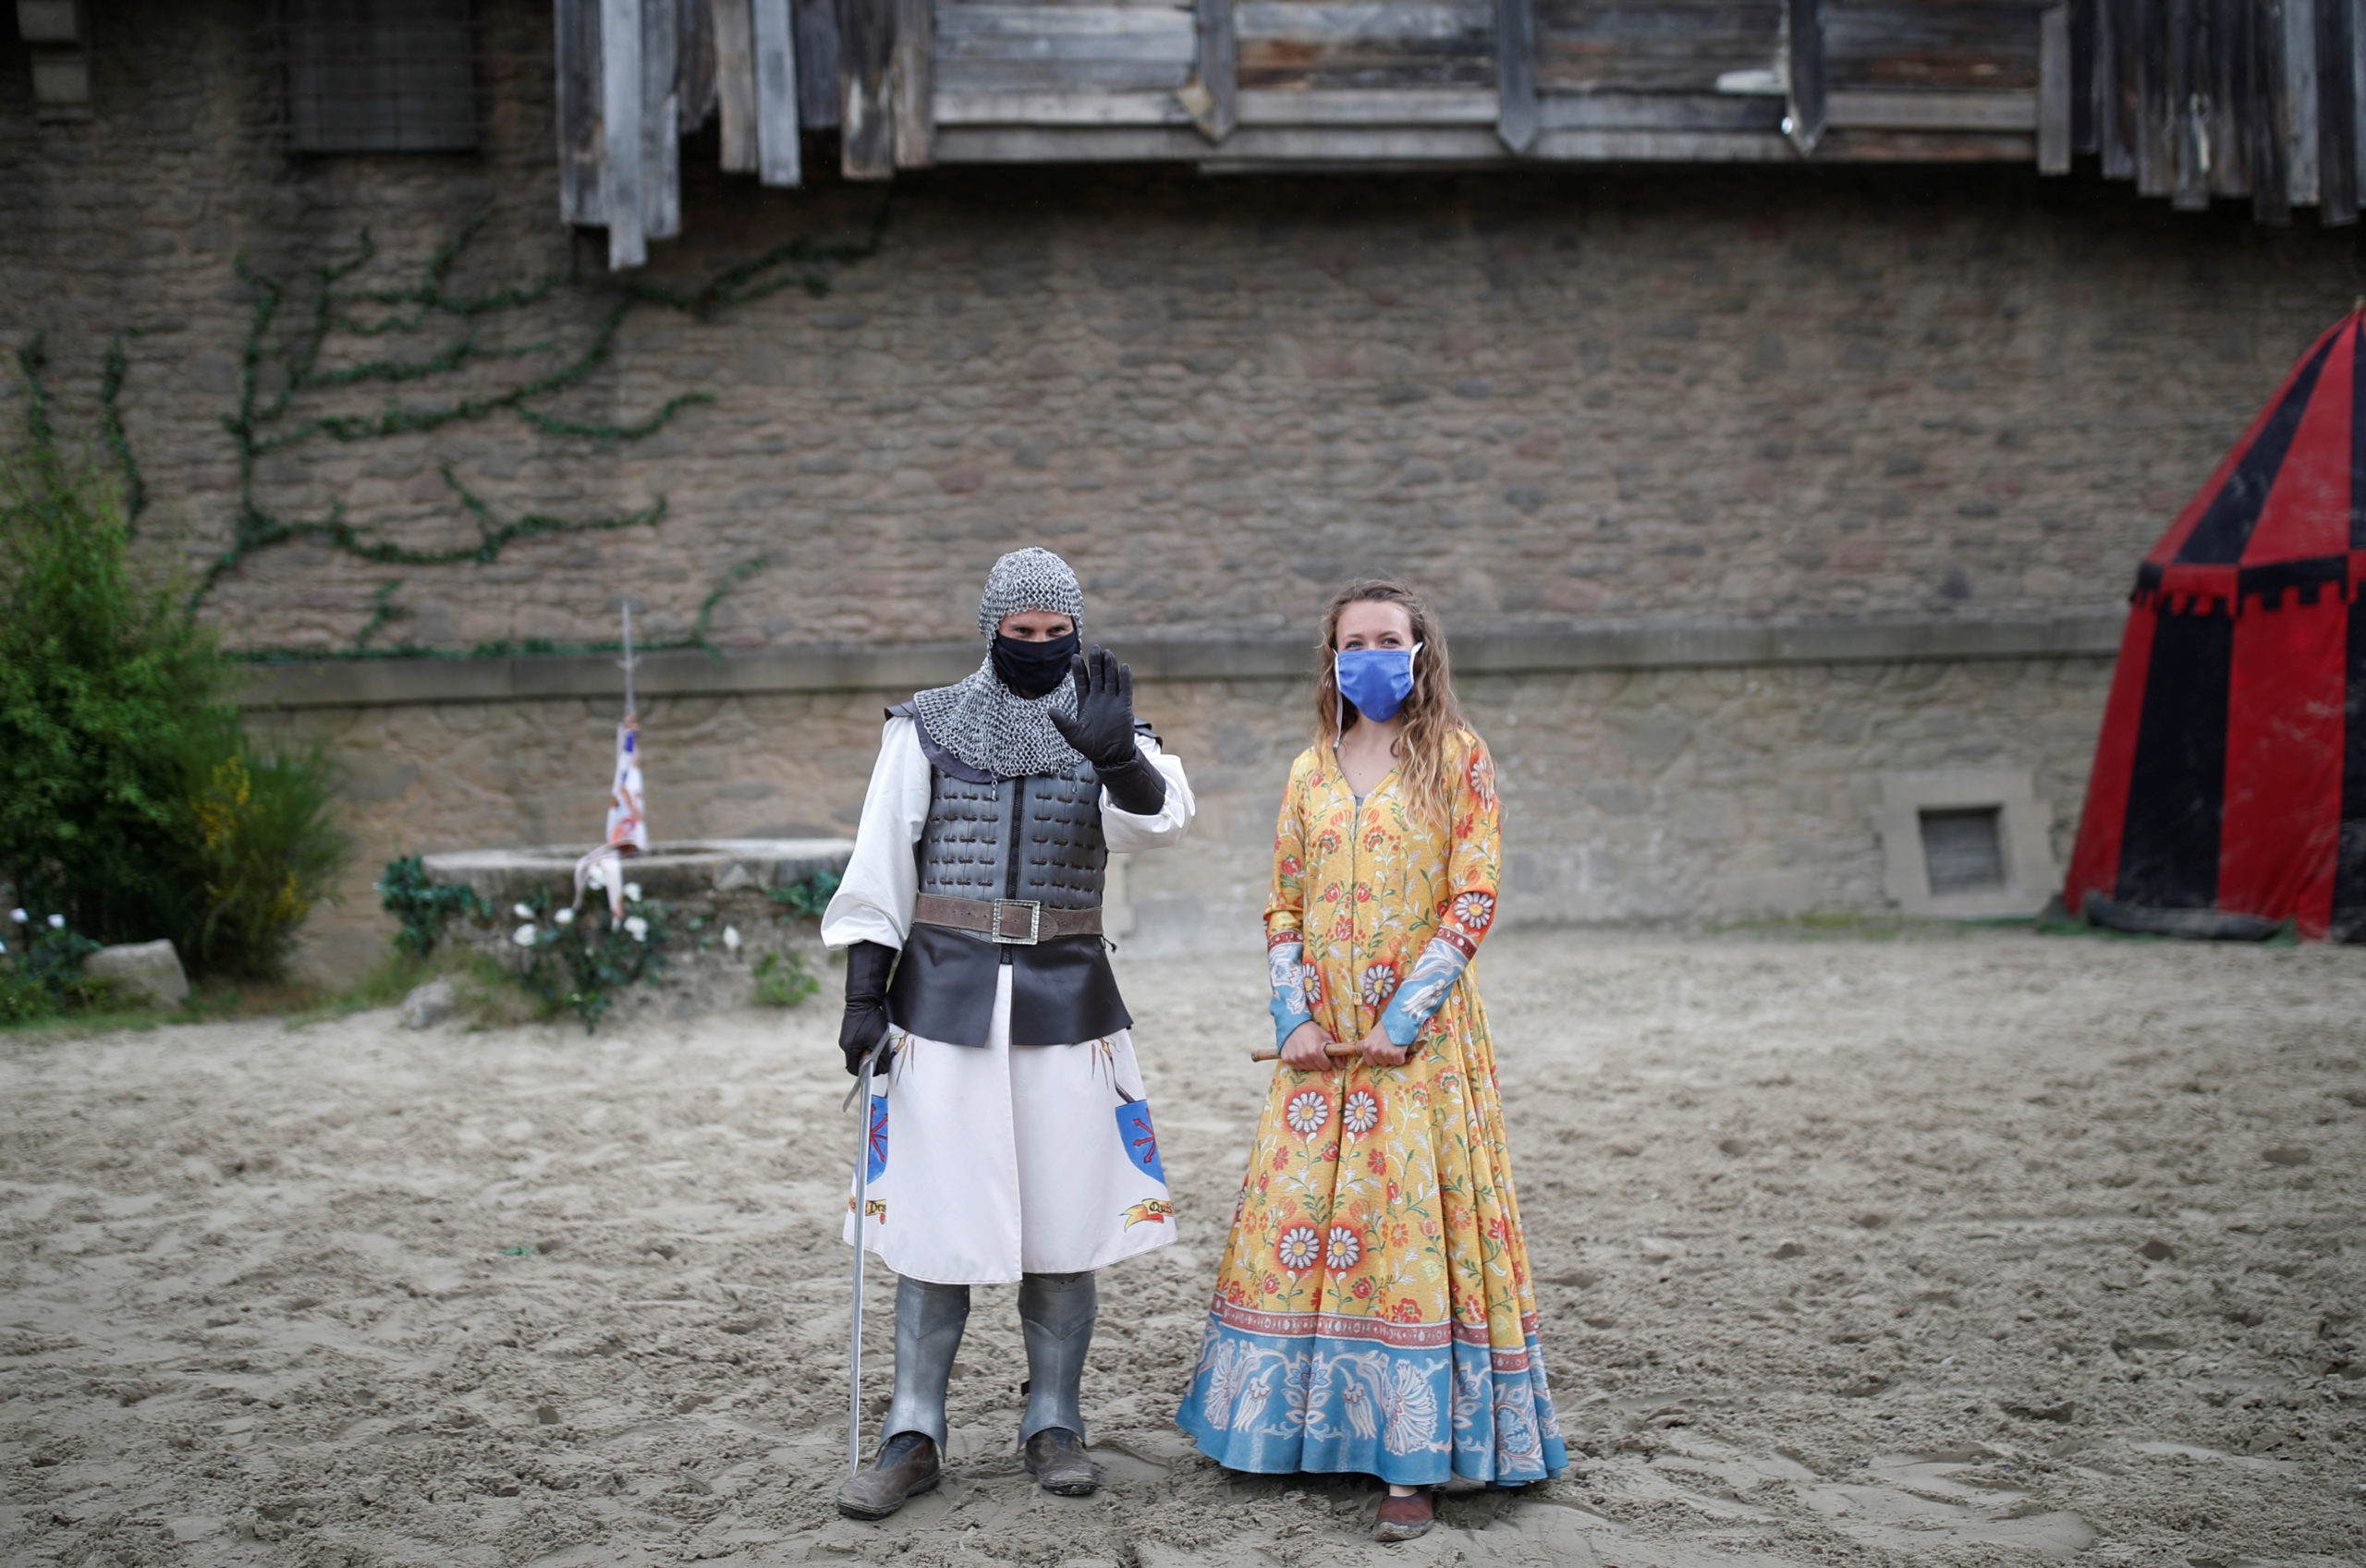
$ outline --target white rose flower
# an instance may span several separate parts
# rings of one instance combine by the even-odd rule
[[[556,924],[563,926],[572,925],[576,918],[576,910],[572,907],[564,907],[555,912],[554,918]]]
[[[11,911],[13,920],[18,924],[25,924],[30,922],[30,917],[28,911],[20,906]]]
[[[648,928],[647,920],[640,917],[635,916],[628,918],[625,922],[625,930],[636,942],[646,942]]]
[[[726,925],[723,933],[723,942],[729,951],[736,953],[742,944],[742,940],[735,926]]]
[[[513,914],[521,919],[533,919],[534,912],[531,906],[523,902],[513,905]]]
[[[530,948],[535,945],[538,936],[537,927],[531,921],[519,926],[513,934],[512,942],[518,946]]]
[[[64,915],[53,913],[47,917],[47,922],[52,930],[63,930],[67,923]]]
[[[642,892],[640,886],[636,882],[626,882],[624,890],[626,898],[631,902],[640,902],[642,898]]]
[[[0,954],[5,954],[7,951],[4,941],[0,941]]]

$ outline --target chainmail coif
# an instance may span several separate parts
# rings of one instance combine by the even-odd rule
[[[990,654],[978,670],[959,683],[918,693],[910,704],[930,738],[966,764],[1004,778],[1069,772],[1084,761],[1053,725],[1050,714],[1076,715],[1074,683],[1064,679],[1043,697],[1025,699],[1010,690],[994,672]],[[1034,610],[1067,615],[1081,632],[1083,602],[1077,577],[1063,559],[1049,551],[1031,547],[1002,555],[990,573],[979,606],[978,628],[990,646],[1004,617]]]

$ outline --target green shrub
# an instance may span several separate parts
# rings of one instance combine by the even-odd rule
[[[759,1005],[780,1008],[794,1007],[817,991],[821,982],[807,970],[799,954],[792,952],[766,953],[753,966],[755,985],[751,999]]]
[[[453,918],[490,918],[494,907],[466,884],[438,884],[428,876],[421,856],[414,854],[387,862],[374,889],[381,893],[382,907],[397,920],[399,928],[394,940],[398,952],[423,960],[433,952]]]
[[[821,918],[842,881],[841,873],[824,869],[810,872],[794,881],[769,889],[767,897],[778,907],[783,918]]]
[[[671,908],[661,901],[627,898],[623,921],[613,921],[604,902],[595,903],[579,916],[573,908],[555,908],[548,891],[537,891],[524,906],[528,918],[513,934],[513,941],[531,954],[522,978],[527,988],[552,1008],[573,1010],[592,1033],[609,1006],[615,992],[656,977],[665,967]]]
[[[318,749],[264,756],[247,738],[226,697],[228,667],[209,635],[189,617],[174,562],[138,552],[116,484],[67,458],[47,422],[36,381],[31,414],[22,437],[0,456],[0,867],[26,902],[65,913],[73,929],[104,943],[170,938],[192,973],[268,979],[280,971],[304,915],[333,883],[348,852],[335,820],[331,775]]]
[[[33,1022],[104,1003],[106,990],[104,982],[87,978],[81,973],[82,961],[102,945],[74,930],[60,916],[41,916],[18,907],[0,922],[0,1024]]]

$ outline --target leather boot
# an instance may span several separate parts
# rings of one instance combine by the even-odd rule
[[[1018,1306],[1029,1361],[1028,1402],[1020,1434],[1028,1466],[1046,1489],[1064,1496],[1088,1496],[1099,1487],[1099,1470],[1086,1453],[1080,1405],[1080,1380],[1097,1313],[1097,1294],[1092,1272],[1068,1274],[1029,1273],[1022,1276]]]
[[[942,1477],[937,1442],[921,1432],[898,1432],[883,1444],[872,1467],[848,1478],[836,1492],[836,1508],[847,1517],[866,1521],[883,1520],[896,1512],[909,1497],[935,1489]]]
[[[1409,1497],[1386,1496],[1381,1502],[1372,1531],[1373,1538],[1384,1541],[1402,1541],[1414,1539],[1428,1533],[1434,1522],[1433,1492],[1425,1488],[1417,1489]]]

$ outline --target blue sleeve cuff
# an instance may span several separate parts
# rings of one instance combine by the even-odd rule
[[[1302,1025],[1315,1021],[1310,1013],[1289,1006],[1283,997],[1277,994],[1270,1000],[1269,1010],[1274,1018],[1276,1049],[1286,1044],[1289,1037]]]
[[[1380,1026],[1391,1043],[1401,1048],[1412,1046],[1427,1019],[1414,1017],[1402,1007],[1397,1000],[1392,999],[1380,1018]],[[1400,987],[1399,997],[1404,992]]]

